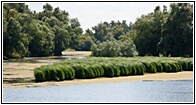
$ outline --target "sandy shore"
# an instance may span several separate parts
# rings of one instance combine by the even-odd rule
[[[17,59],[3,60],[3,87],[25,87],[30,84],[34,84],[35,83],[34,80],[35,80],[34,75],[34,69],[43,65],[46,65],[54,63],[61,62],[67,60],[80,58],[81,57],[90,56],[91,52],[89,51],[63,51],[63,56],[58,56],[40,57],[26,57],[23,59]]]
[[[78,55],[88,56],[92,53],[87,51],[86,52],[64,51],[66,52],[61,52],[65,55],[73,55],[70,57],[65,57],[67,56],[59,57],[54,57],[56,56],[50,57],[28,57],[18,61],[8,61],[4,60],[3,63],[3,87],[6,88],[16,88],[35,87],[40,87],[52,85],[65,85],[84,84],[103,83],[125,82],[132,81],[136,81],[155,80],[193,80],[193,72],[191,71],[184,71],[176,73],[159,73],[147,74],[139,76],[125,76],[109,78],[101,77],[102,78],[88,79],[81,79],[67,80],[58,82],[54,81],[48,82],[35,83],[34,73],[34,69],[43,65],[51,64],[52,63],[59,62],[72,58],[78,57]]]
[[[17,88],[34,87],[42,87],[52,85],[69,85],[82,84],[86,84],[103,83],[109,83],[122,82],[141,81],[145,81],[150,80],[148,81],[155,80],[193,80],[193,72],[191,71],[181,71],[183,72],[173,73],[161,73],[147,74],[139,76],[128,76],[118,77],[108,78],[104,77],[92,79],[81,79],[67,80],[58,82],[54,81],[46,82],[37,83],[33,82],[13,83],[7,83],[3,84],[3,87],[6,88]]]
[[[91,55],[91,51],[63,51],[62,54],[65,55],[82,55],[87,56]]]

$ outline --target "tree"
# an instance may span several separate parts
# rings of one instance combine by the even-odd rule
[[[164,25],[163,31],[163,35],[159,45],[160,45],[162,53],[167,55],[171,54],[173,56],[192,56],[193,54],[193,5],[185,3],[180,3],[176,4],[174,3],[170,5],[171,11],[168,15],[168,17]]]
[[[31,27],[32,27],[30,31],[33,33],[31,34],[33,38],[29,45],[29,49],[31,56],[48,56],[53,55],[54,45],[53,38],[54,40],[54,34],[43,22],[35,20],[35,21],[32,22],[36,24],[32,24]]]
[[[44,10],[38,14],[38,19],[41,20],[48,29],[49,30],[50,30],[54,37],[51,37],[54,45],[51,47],[53,51],[54,52],[49,54],[53,54],[57,56],[62,55],[62,51],[69,47],[69,46],[71,39],[70,34],[71,36],[72,30],[71,25],[67,24],[69,23],[68,13],[65,11],[60,10],[59,7],[58,7],[53,10],[53,8],[50,4],[46,4],[43,6]]]
[[[131,25],[132,24],[128,25],[125,20],[121,21],[123,22],[117,21],[118,22],[112,21],[110,23],[106,22],[100,23],[96,26],[92,27],[92,28],[94,31],[94,39],[96,39],[98,41],[103,42],[107,40],[110,40],[114,38],[117,40],[119,40],[119,38],[121,35],[125,35],[129,33],[131,30]]]
[[[147,55],[151,55],[154,50],[152,52],[152,48],[156,47],[156,44],[152,43],[153,39],[153,35],[154,36],[152,32],[152,31],[154,27],[152,27],[153,25],[153,15],[151,14],[149,14],[145,16],[143,15],[140,19],[139,17],[133,26],[133,30],[135,30],[136,34],[137,35],[133,38],[134,42],[135,43],[140,56],[143,56],[149,54]]]
[[[138,53],[135,45],[133,41],[129,38],[127,39],[121,39],[120,42],[121,40],[120,45],[121,51],[120,52],[120,56],[129,57],[133,57],[138,55]]]
[[[113,39],[110,41],[108,40],[104,42],[95,44],[91,47],[92,55],[94,56],[109,57],[125,56],[126,57],[133,57],[137,55],[138,55],[138,53],[136,49],[135,45],[132,40],[118,40],[120,41]]]
[[[90,51],[91,46],[95,43],[93,42],[92,38],[87,34],[83,34],[85,35],[80,35],[79,38],[79,44],[78,42],[79,46],[78,44],[78,49],[75,50],[86,51]]]
[[[58,56],[61,55],[62,55],[62,51],[66,49],[67,48],[68,48],[70,41],[70,37],[69,32],[65,29],[57,27],[55,27],[55,32],[54,30],[55,34],[55,38],[54,41],[55,45],[54,54]]]
[[[4,43],[3,48],[4,56],[10,58],[21,58],[27,55],[28,53],[28,45],[31,38],[27,31],[25,30],[28,30],[28,24],[32,23],[31,22],[31,18],[30,17],[31,13],[29,9],[28,10],[28,6],[23,3],[7,3],[3,4],[3,14],[4,12],[3,19],[3,45]]]
[[[91,28],[95,31],[94,35],[95,39],[100,41],[101,42],[108,40],[107,39],[107,35],[110,35],[108,34],[109,28],[106,27],[108,27],[108,23],[106,22],[102,23],[104,24],[100,23],[96,26],[95,26]]]
[[[28,51],[27,46],[29,42],[27,36],[26,38],[26,34],[22,33],[21,32],[21,28],[20,23],[13,18],[10,18],[10,19],[7,26],[7,30],[8,31],[4,32],[3,37],[3,45],[4,51],[3,49],[4,56],[11,58],[19,58],[24,57],[27,53]]]
[[[79,49],[79,36],[82,35],[83,31],[81,27],[80,28],[80,23],[77,18],[74,18],[70,20],[70,26],[68,28],[69,34],[70,32],[71,39],[70,46],[68,47],[75,49]]]

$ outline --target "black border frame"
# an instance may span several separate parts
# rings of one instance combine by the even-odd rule
[[[193,73],[194,71],[193,79],[194,77],[193,82],[193,90],[194,88],[193,95],[193,102],[188,103],[182,102],[184,103],[172,103],[174,102],[158,103],[155,102],[153,103],[148,102],[144,103],[146,102],[136,103],[110,103],[102,102],[104,103],[100,102],[101,103],[95,102],[97,103],[90,102],[86,103],[84,102],[78,103],[80,102],[66,103],[67,102],[63,103],[45,103],[40,102],[30,103],[25,102],[19,103],[21,102],[16,103],[8,102],[7,103],[2,101],[3,93],[3,51],[2,53],[3,49],[2,43],[3,41],[3,33],[2,31],[3,27],[1,30],[1,104],[195,104],[195,1],[1,1],[1,17],[3,16],[3,3],[6,2],[6,3],[19,2],[23,3],[24,2],[50,2],[48,3],[53,2],[170,2],[174,3],[181,2],[193,2],[194,7],[193,22],[194,23],[193,25],[194,31],[193,36],[194,40],[193,38],[193,45],[194,43],[193,48],[194,46],[193,51],[193,58],[194,68]],[[3,26],[2,23],[3,23],[3,19],[1,18],[1,27]]]

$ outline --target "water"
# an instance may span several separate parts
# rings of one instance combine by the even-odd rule
[[[62,103],[71,102],[107,102],[111,103],[116,102],[129,102],[127,103],[137,102],[141,103],[142,102],[193,102],[193,81],[191,80],[178,80],[176,81],[153,81],[131,82],[127,82],[111,83],[97,84],[93,84],[62,86],[50,86],[46,87],[28,88],[3,88],[3,102],[64,102]]]

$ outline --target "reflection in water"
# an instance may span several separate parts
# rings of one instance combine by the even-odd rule
[[[93,84],[62,86],[50,86],[46,87],[30,88],[3,88],[3,102],[65,102],[119,102],[130,102],[128,103],[135,102],[193,102],[193,81],[191,80],[179,80],[177,81],[154,81],[132,82],[123,82],[115,83]]]

